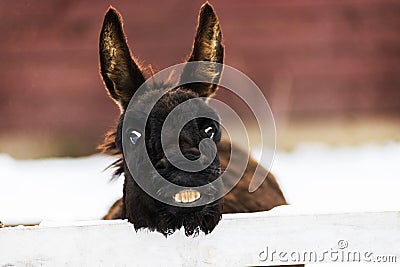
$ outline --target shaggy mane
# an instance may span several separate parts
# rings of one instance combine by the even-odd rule
[[[104,154],[112,156],[116,156],[117,158],[115,161],[105,168],[105,170],[110,169],[110,168],[115,169],[111,178],[111,180],[113,180],[119,178],[123,173],[124,175],[123,158],[122,151],[118,148],[115,141],[116,137],[116,129],[110,129],[105,135],[103,143],[96,148],[100,150],[102,154]]]

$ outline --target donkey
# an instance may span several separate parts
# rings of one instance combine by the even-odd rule
[[[212,109],[200,97],[210,97],[217,91],[217,85],[209,83],[194,83],[167,90],[158,102],[154,106],[146,123],[145,129],[146,133],[143,147],[135,147],[135,142],[142,137],[137,131],[123,133],[123,122],[127,112],[128,105],[136,91],[146,80],[146,72],[131,55],[123,29],[122,18],[116,9],[110,7],[104,19],[99,41],[101,74],[108,94],[118,105],[121,112],[118,125],[107,133],[104,142],[99,147],[106,154],[118,156],[118,160],[113,165],[116,176],[124,174],[125,178],[122,198],[113,205],[104,219],[126,219],[134,225],[135,229],[145,228],[162,233],[166,236],[183,227],[187,236],[196,235],[201,231],[207,234],[213,231],[224,213],[255,212],[269,210],[274,207],[287,204],[279,186],[273,175],[263,168],[255,170],[258,164],[248,153],[241,150],[231,155],[232,144],[221,139],[221,129],[218,121],[197,119],[189,122],[182,130],[179,136],[179,150],[189,159],[197,159],[199,155],[199,141],[205,138],[211,139],[217,147],[217,154],[208,167],[200,172],[188,173],[173,166],[166,158],[161,146],[160,133],[165,119],[174,107],[189,99],[200,99],[194,104],[193,109]],[[247,167],[242,177],[235,187],[221,199],[199,207],[179,207],[168,205],[149,196],[134,180],[135,175],[142,177],[154,177],[154,173],[145,173],[141,167],[141,157],[147,152],[152,164],[157,172],[167,180],[180,185],[195,187],[213,182],[222,172],[228,172],[226,177],[237,177],[237,170],[226,168],[230,160],[235,167],[235,163],[248,159]],[[192,50],[187,62],[201,61],[223,63],[224,49],[219,21],[211,5],[206,2],[200,10],[196,35]],[[130,135],[132,150],[136,155],[134,159],[135,172],[128,168],[127,160],[123,154],[122,138],[124,134]],[[149,90],[128,106],[132,107],[130,114],[139,115],[153,92]],[[266,179],[254,193],[247,192],[252,175]],[[185,198],[185,202],[193,202],[199,197],[199,193],[195,191],[176,194],[178,202]],[[208,69],[202,74],[209,76],[211,80],[219,80],[219,70]],[[162,87],[153,90],[166,90]]]

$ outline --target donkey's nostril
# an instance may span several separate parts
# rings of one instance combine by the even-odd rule
[[[162,159],[158,161],[155,165],[155,168],[159,170],[166,169],[168,166],[168,162],[166,158],[164,156]]]

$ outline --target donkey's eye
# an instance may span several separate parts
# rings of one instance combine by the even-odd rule
[[[215,132],[214,128],[212,127],[208,127],[204,130],[207,135],[210,139],[213,139]]]
[[[137,132],[139,131],[134,130],[129,134],[129,138],[132,144],[136,144],[140,137],[141,137],[141,133]]]

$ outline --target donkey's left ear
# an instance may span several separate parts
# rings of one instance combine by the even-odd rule
[[[131,98],[139,87],[145,82],[144,76],[139,66],[132,57],[126,39],[123,29],[122,20],[121,16],[117,10],[111,7],[110,7],[105,16],[102,29],[100,35],[99,45],[101,72],[107,90],[110,96],[120,107],[123,112],[127,107]]]
[[[221,63],[209,65],[205,68],[201,66],[194,65],[194,66],[187,65],[183,71],[182,76],[186,80],[192,78],[196,79],[199,76],[205,77],[211,82],[218,83],[221,75],[223,62],[224,52],[224,48],[222,44],[222,35],[218,19],[212,7],[209,3],[205,3],[201,8],[198,21],[197,31],[191,54],[187,62],[200,61],[204,61],[216,63]],[[193,83],[183,86],[198,93],[202,97],[207,97],[213,94],[217,90],[217,85],[210,83]]]

